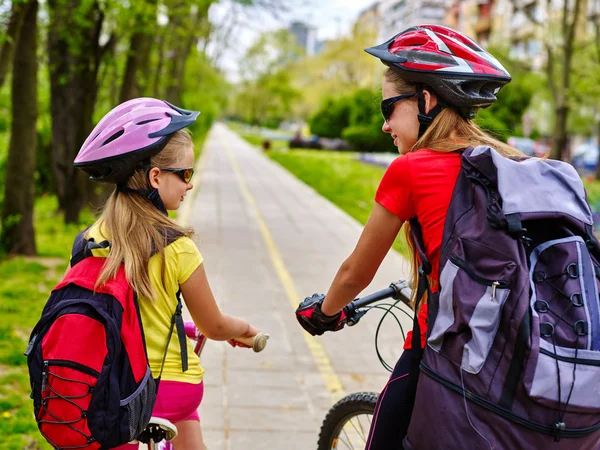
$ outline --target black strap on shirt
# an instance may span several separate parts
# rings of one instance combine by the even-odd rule
[[[409,220],[416,251],[419,257],[420,265],[418,271],[418,279],[417,292],[415,298],[412,338],[412,349],[407,398],[410,404],[414,404],[417,386],[420,370],[420,365],[423,354],[423,349],[421,343],[421,332],[418,318],[420,305],[426,292],[430,298],[431,294],[427,275],[431,274],[432,267],[425,253],[425,248],[422,233],[422,229],[416,217]]]

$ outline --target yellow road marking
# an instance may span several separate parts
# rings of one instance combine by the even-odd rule
[[[220,142],[226,153],[231,164],[243,195],[255,214],[259,228],[268,250],[274,267],[286,293],[292,307],[294,311],[301,300],[292,278],[288,271],[263,217],[240,169],[228,143],[221,139]],[[320,373],[330,394],[333,401],[337,401],[346,394],[342,384],[335,371],[324,347],[319,341],[304,331],[302,334],[311,352]]]

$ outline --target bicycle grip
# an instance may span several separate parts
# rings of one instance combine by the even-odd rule
[[[235,338],[234,340],[241,343],[246,345],[252,348],[254,352],[261,352],[266,347],[267,341],[270,336],[265,333],[261,332],[253,337],[249,338],[243,337]]]

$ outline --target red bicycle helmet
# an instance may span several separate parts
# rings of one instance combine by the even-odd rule
[[[407,29],[382,44],[364,49],[368,53],[377,57],[385,64],[399,70],[403,78],[407,81],[430,87],[441,100],[449,106],[454,106],[464,117],[473,118],[477,109],[488,107],[497,100],[496,93],[511,80],[511,76],[499,61],[468,36],[445,26],[435,25],[421,25]]]

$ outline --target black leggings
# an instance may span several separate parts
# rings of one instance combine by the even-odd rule
[[[412,400],[415,396],[409,395],[409,372],[411,364],[412,350],[405,350],[398,361],[388,382],[379,396],[376,406],[365,450],[399,450],[403,449],[402,442],[407,432],[413,407]]]

